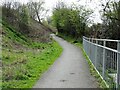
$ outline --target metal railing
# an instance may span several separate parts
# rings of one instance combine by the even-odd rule
[[[86,53],[88,57],[94,66],[95,68],[102,78],[106,83],[109,87],[110,88],[120,88],[120,40],[116,40],[104,39],[98,39],[83,37],[83,44],[84,50]],[[113,45],[115,46],[113,48],[109,48]],[[110,41],[113,44],[111,45],[110,46]]]

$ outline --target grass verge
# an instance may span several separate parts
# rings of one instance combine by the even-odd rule
[[[81,39],[77,40],[68,36],[60,34],[57,36],[61,37],[71,43],[79,47],[80,47],[80,48],[82,51],[83,56],[85,57],[89,65],[90,69],[90,71],[91,75],[95,77],[98,83],[100,88],[108,88],[108,87],[104,81],[98,73],[94,67],[92,63],[89,59],[83,48],[82,41],[81,43],[82,40]]]
[[[42,43],[37,43],[33,44],[33,48],[29,48],[29,50],[11,50],[13,49],[6,50],[2,50],[2,75],[3,73],[2,82],[2,88],[20,88],[32,88],[41,75],[43,73],[50,67],[59,56],[61,54],[62,50],[61,46],[57,43],[57,42],[53,41],[50,43],[46,43],[40,44]],[[43,48],[42,50],[35,47],[38,46]]]

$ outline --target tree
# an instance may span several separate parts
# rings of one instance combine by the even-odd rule
[[[19,11],[19,8],[22,6],[20,2],[13,2],[12,4],[12,8]]]
[[[27,8],[26,4],[25,6],[24,4],[21,8],[21,12],[19,12],[20,16],[22,20],[22,22],[26,22],[26,24],[29,24],[29,16]]]
[[[42,24],[41,21],[43,13],[46,13],[48,11],[44,9],[46,8],[43,7],[44,3],[44,2],[40,0],[39,2],[32,2],[32,1],[28,3],[27,3],[29,11],[30,16],[34,19],[36,20],[37,17],[37,21],[38,20],[40,24]]]
[[[102,19],[104,23],[103,24],[102,37],[106,38],[115,39],[120,39],[119,35],[120,37],[120,1],[117,2],[117,1],[110,0],[106,2],[106,5],[102,5],[103,7],[102,15]]]
[[[87,25],[89,16],[92,12],[91,11],[86,9],[81,6],[77,6],[74,4],[69,7],[64,3],[63,2],[59,2],[56,6],[56,8],[54,8],[53,13],[52,19],[53,19],[54,24],[57,28],[58,29],[58,33],[63,33],[67,35],[70,35],[76,38],[82,37],[85,33],[85,29]]]

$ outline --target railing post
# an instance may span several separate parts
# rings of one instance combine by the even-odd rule
[[[93,42],[93,37],[91,40],[92,44]]]
[[[95,66],[97,69],[97,51],[98,53],[97,49],[97,45],[95,47]],[[96,39],[96,45],[97,43],[98,45],[98,41]]]
[[[117,55],[117,81],[116,88],[119,88],[120,80],[120,54],[118,52]],[[117,47],[117,51],[120,52],[120,42],[118,40]]]
[[[106,52],[105,48],[104,48],[103,49],[103,64],[102,75],[104,80],[105,78],[105,70],[106,66],[105,68],[106,64],[106,59],[105,61],[106,57],[106,54],[105,56]],[[104,41],[104,47],[107,46],[106,45],[106,41]]]
[[[91,45],[90,41],[91,43],[90,39],[89,37],[89,44],[88,55],[90,59],[90,47],[91,49],[90,45]]]
[[[82,39],[83,39],[83,47],[85,50],[84,43],[84,35]]]

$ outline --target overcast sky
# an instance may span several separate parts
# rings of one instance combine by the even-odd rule
[[[96,23],[98,22],[101,23],[101,21],[99,11],[101,8],[100,3],[101,5],[100,1],[102,0],[60,0],[65,2],[69,5],[73,3],[85,6],[87,8],[89,8],[93,10],[94,12],[92,16],[94,17],[90,18]],[[45,1],[45,5],[46,9],[49,9],[48,15],[51,15],[52,13],[52,8],[55,6],[56,2],[61,1],[59,0],[42,0]],[[5,1],[18,1],[24,3],[26,3],[30,0],[1,0],[2,2]],[[37,0],[32,0],[35,1],[39,1]]]
[[[92,16],[94,17],[90,18],[96,23],[98,22],[101,23],[101,21],[99,11],[101,8],[100,3],[101,5],[100,1],[102,0],[61,0],[63,1],[70,5],[71,4],[73,3],[85,6],[87,8],[91,8],[94,12]],[[52,9],[55,5],[57,1],[60,1],[58,0],[45,0],[46,4],[46,7],[51,10],[50,11],[49,13],[51,14]],[[78,1],[79,1],[79,2],[78,3]]]
[[[99,10],[101,10],[100,2],[101,0],[61,0],[67,3],[67,4],[69,4],[69,5],[73,3],[78,4],[78,5],[82,5],[85,6],[86,8],[89,8],[93,10],[94,12],[93,15],[92,15],[93,17],[91,19],[96,23],[98,22],[101,23],[100,14],[99,14]],[[48,8],[51,9],[50,11],[52,10],[52,8],[56,3],[59,0],[51,0],[51,1],[50,0],[45,0],[46,3],[46,5]],[[52,13],[50,12],[50,13]],[[79,1],[79,2],[78,1]],[[90,2],[91,1],[91,2]]]

